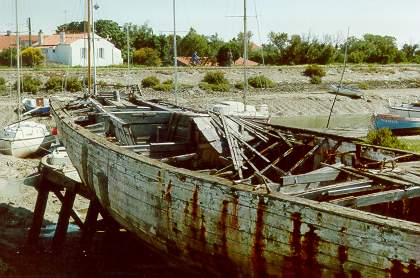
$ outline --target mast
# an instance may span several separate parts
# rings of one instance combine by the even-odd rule
[[[247,71],[248,50],[248,45],[247,26],[247,4],[246,0],[244,0],[244,18],[243,16],[244,24],[244,37],[243,41],[244,45],[244,52],[243,50],[244,62],[243,64],[244,68],[244,84],[243,101],[244,107],[246,112],[246,97],[248,92]]]
[[[175,104],[178,105],[178,77],[177,58],[177,47],[176,28],[176,0],[173,0],[173,45],[174,51],[173,49],[174,61],[174,90],[175,100]]]
[[[87,4],[88,11],[87,16],[87,23],[88,43],[88,84],[88,89],[87,92],[89,97],[91,94],[92,77],[91,74],[91,0],[87,0],[88,3]]]
[[[127,42],[127,86],[130,86],[130,36],[129,38],[130,25],[127,24],[126,36]]]
[[[95,45],[95,25],[94,10],[96,10],[100,7],[96,4],[93,6],[92,13],[92,34],[93,60],[93,94],[96,95],[97,90],[96,86],[97,74],[97,64],[96,66],[97,55]]]
[[[20,122],[21,118],[21,87],[20,68],[20,43],[19,32],[18,5],[18,0],[15,0],[15,6],[16,26],[16,42],[17,52],[16,56],[17,64],[17,83],[18,103],[18,119]]]

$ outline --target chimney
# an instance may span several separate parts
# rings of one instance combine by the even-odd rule
[[[44,35],[42,31],[43,30],[39,30],[38,35],[38,45],[41,46],[44,44]]]
[[[58,34],[60,34],[60,44],[64,44],[65,42],[65,31],[62,31]]]
[[[6,36],[11,36],[11,32],[12,33],[9,29],[6,33]]]

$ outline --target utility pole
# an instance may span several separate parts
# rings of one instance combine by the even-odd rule
[[[19,122],[21,119],[21,87],[20,68],[20,46],[19,27],[18,8],[18,0],[15,0],[16,8],[15,12],[16,20],[16,37],[17,57],[16,56],[17,63],[17,84],[18,102],[18,116]]]
[[[174,90],[175,100],[175,104],[178,105],[178,78],[177,59],[177,47],[176,28],[176,2],[177,1],[173,0],[173,44],[174,52],[173,50],[174,56]]]
[[[32,29],[31,24],[31,20],[30,16],[27,20],[28,27],[29,43],[29,47],[33,46],[32,45]]]
[[[88,85],[87,83],[88,87],[87,94],[88,92],[88,97],[90,97],[91,93],[92,75],[91,77],[91,0],[87,0],[87,10],[88,8],[87,17],[87,26],[88,46]]]
[[[243,63],[244,69],[244,83],[243,102],[245,111],[247,110],[246,107],[246,99],[248,91],[247,69],[248,51],[248,43],[247,24],[247,4],[246,0],[244,0],[244,37],[243,41],[244,45],[244,65]]]

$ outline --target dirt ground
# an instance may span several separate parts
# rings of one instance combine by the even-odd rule
[[[107,237],[105,233],[98,233],[90,251],[82,250],[79,244],[80,231],[74,229],[69,235],[69,239],[63,251],[59,254],[51,253],[51,233],[57,220],[61,202],[50,193],[39,248],[28,252],[24,247],[26,236],[32,220],[36,197],[36,190],[31,186],[25,185],[23,181],[25,177],[36,175],[39,159],[18,159],[0,154],[0,277],[19,277],[24,276],[37,277],[124,276],[147,277],[203,276],[202,273],[174,266],[172,262],[165,259],[128,234],[123,232]],[[273,117],[282,117],[328,115],[335,95],[326,93],[327,83],[339,82],[341,67],[329,67],[323,85],[311,85],[307,77],[302,76],[303,66],[296,67],[272,67],[251,69],[251,75],[261,73],[269,77],[279,84],[277,88],[268,90],[254,90],[249,93],[248,100],[249,104],[268,104]],[[365,98],[356,100],[338,96],[333,115],[368,114],[386,112],[387,103],[398,104],[415,101],[420,98],[420,66],[351,66],[345,76],[345,83],[356,85],[365,82],[370,89],[365,91]],[[181,91],[178,96],[178,100],[181,105],[197,109],[207,109],[220,100],[238,100],[242,98],[241,92],[237,91],[225,93],[207,92],[198,89],[197,85],[208,70],[200,68],[181,68],[180,73],[180,83],[195,85],[192,89]],[[16,98],[14,94],[0,97],[0,128],[16,120]],[[145,76],[154,75],[163,81],[172,77],[172,71],[169,67],[160,69],[132,69],[130,80],[138,84]],[[126,83],[127,77],[125,69],[99,69],[98,80]],[[146,99],[161,98],[174,102],[176,98],[172,92],[165,93],[148,90],[141,90]],[[242,69],[224,69],[229,81],[234,84],[242,79]],[[30,71],[44,80],[55,74],[63,74],[62,69]],[[83,216],[86,212],[89,203],[82,198],[78,198],[74,208]],[[11,84],[15,77],[14,71],[2,69],[0,73]],[[81,76],[81,71],[72,69],[69,75]],[[55,125],[50,118],[41,120],[51,126]]]

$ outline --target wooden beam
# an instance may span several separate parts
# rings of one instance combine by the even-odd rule
[[[367,186],[371,186],[373,181],[372,180],[368,180],[364,180],[352,181],[339,183],[332,185],[322,187],[307,191],[302,193],[294,194],[296,196],[305,198],[310,199],[317,199],[323,196],[328,195],[331,190],[336,190],[352,188],[357,187]]]
[[[369,206],[384,203],[399,201],[404,199],[408,199],[420,197],[420,186],[414,186],[407,189],[399,189],[380,192],[355,197],[353,196],[334,200],[330,201],[331,203],[343,206],[357,208]]]
[[[27,246],[33,246],[37,244],[43,221],[49,195],[50,185],[42,176],[38,184],[38,191],[37,198],[33,215],[32,223],[28,234],[27,241]]]
[[[83,222],[80,217],[77,213],[73,208],[71,208],[70,215],[73,219],[76,225],[79,226],[80,229],[83,229]],[[54,190],[53,192],[62,203],[64,202],[65,198],[63,194],[59,191],[58,190]]]
[[[281,184],[284,185],[302,184],[309,183],[319,182],[332,181],[336,179],[340,173],[340,171],[341,170],[333,168],[325,167],[303,174],[297,175],[293,175],[285,176],[281,178],[282,180]],[[336,168],[340,168],[342,166],[341,162],[334,165]]]
[[[52,249],[55,251],[59,251],[65,241],[71,212],[75,200],[76,194],[76,190],[74,189],[71,190],[67,189],[64,196],[64,200],[63,200],[58,219],[56,228],[53,239]]]

